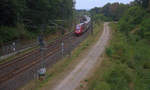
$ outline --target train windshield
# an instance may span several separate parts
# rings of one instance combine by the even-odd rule
[[[77,25],[76,28],[76,30],[80,30],[80,25]]]

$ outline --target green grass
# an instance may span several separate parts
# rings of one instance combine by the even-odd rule
[[[87,87],[88,89],[89,90],[149,90],[150,80],[149,78],[145,78],[149,75],[150,71],[149,64],[150,56],[149,58],[150,50],[147,48],[150,48],[150,47],[145,41],[145,40],[138,41],[136,42],[132,40],[128,40],[126,36],[117,30],[117,24],[113,24],[113,22],[111,25],[113,33],[113,36],[109,46],[106,50],[106,54],[104,59],[100,66],[97,69],[93,76],[89,78]]]
[[[50,81],[54,78],[56,77],[65,71],[69,68],[70,68],[69,65],[74,64],[74,62],[79,56],[80,58],[81,53],[83,53],[95,43],[96,43],[96,42],[99,38],[99,37],[101,34],[103,27],[103,23],[97,23],[99,24],[95,24],[94,27],[94,33],[92,37],[92,35],[88,35],[90,36],[85,40],[72,52],[72,56],[70,57],[66,57],[62,60],[60,61],[56,64],[49,70],[48,71],[46,75],[46,77],[44,81],[37,81],[36,79],[35,83],[36,81],[36,86],[34,83],[32,87],[36,88],[33,90],[38,90],[44,86]],[[28,89],[24,89],[27,90],[32,90],[28,88],[28,87],[27,85],[27,87],[23,87]],[[32,81],[31,83],[33,83]],[[30,84],[29,86],[30,87]]]

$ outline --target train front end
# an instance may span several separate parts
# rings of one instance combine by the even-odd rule
[[[82,34],[82,30],[83,28],[81,24],[78,24],[77,26],[76,24],[75,33],[77,36]]]

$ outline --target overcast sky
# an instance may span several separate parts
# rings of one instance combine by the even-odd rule
[[[101,7],[108,3],[109,1],[111,3],[116,2],[125,3],[126,4],[132,1],[135,1],[133,0],[76,0],[76,9],[90,9],[96,7]]]

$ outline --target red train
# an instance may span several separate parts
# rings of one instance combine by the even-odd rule
[[[75,34],[77,35],[81,35],[84,31],[85,30],[84,23],[79,23],[81,24],[76,25]]]
[[[77,36],[81,35],[85,32],[86,32],[90,25],[91,18],[85,15],[84,17],[86,18],[85,22],[84,20],[83,23],[77,24],[75,29],[75,33]]]

